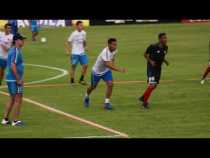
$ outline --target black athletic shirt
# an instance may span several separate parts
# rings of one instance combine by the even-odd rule
[[[160,47],[159,43],[154,43],[156,44],[152,44],[147,48],[146,53],[147,54],[149,54],[150,59],[154,61],[155,61],[158,66],[161,66],[164,60],[166,53],[167,55],[168,50],[168,46]],[[150,65],[149,61],[148,64]]]

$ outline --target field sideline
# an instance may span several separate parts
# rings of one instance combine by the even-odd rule
[[[86,28],[88,41],[88,51],[90,63],[88,72],[87,81],[89,81],[91,68],[98,54],[102,48],[106,46],[106,40],[110,37],[116,37],[118,41],[119,52],[116,59],[117,64],[128,68],[128,74],[114,73],[115,84],[112,102],[115,109],[112,111],[107,111],[103,110],[102,106],[104,98],[104,83],[101,83],[96,91],[91,97],[91,107],[87,109],[83,107],[82,100],[86,87],[79,85],[70,86],[67,72],[69,65],[69,57],[65,54],[64,47],[64,43],[72,29],[68,28],[43,28],[40,33],[40,37],[47,37],[48,42],[45,44],[39,42],[33,43],[30,40],[30,33],[28,29],[22,29],[21,32],[28,37],[24,51],[24,56],[26,65],[25,80],[26,83],[33,83],[25,85],[25,92],[24,96],[26,99],[23,105],[22,118],[26,123],[26,127],[4,127],[0,126],[0,137],[3,138],[106,138],[124,137],[118,134],[89,125],[77,120],[60,115],[36,105],[31,102],[27,102],[28,99],[58,110],[72,116],[75,116],[121,133],[130,138],[175,138],[179,137],[196,138],[210,137],[210,97],[209,82],[204,85],[200,85],[199,80],[208,62],[208,43],[210,35],[210,24],[148,24],[144,25],[95,26]],[[163,66],[162,80],[160,85],[151,98],[151,109],[145,110],[140,107],[137,100],[146,87],[146,65],[143,56],[146,47],[157,40],[157,34],[160,32],[167,32],[169,41],[169,50],[168,59],[171,64],[169,67]],[[7,100],[5,94],[6,88],[0,86],[0,111],[3,112],[4,105]],[[77,80],[79,76],[80,69],[78,66]]]

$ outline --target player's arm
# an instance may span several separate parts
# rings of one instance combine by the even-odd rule
[[[146,51],[144,54],[145,59],[153,66],[157,66],[156,65],[155,61],[154,61],[150,58],[148,53]]]
[[[105,65],[109,68],[114,71],[125,73],[126,71],[126,69],[124,68],[120,68],[116,67],[113,61],[105,61]]]
[[[169,65],[169,64],[168,60],[166,60],[165,56],[163,61],[168,67]],[[166,53],[167,55],[168,52],[168,48],[167,46]]]
[[[87,45],[87,41],[85,39],[83,42],[83,46],[86,52],[87,50],[88,52]]]
[[[72,43],[74,36],[73,32],[69,37],[65,43],[66,54],[70,54],[72,47]]]
[[[0,43],[1,48],[5,51],[3,52],[8,52],[9,48],[10,47],[5,46],[7,45],[1,44]]]
[[[209,66],[210,64],[210,39],[209,41]]]
[[[88,51],[87,46],[86,33],[85,31],[84,37],[83,46],[85,51]]]
[[[66,40],[65,45],[66,53],[69,54],[70,54],[71,50],[71,44],[72,46],[71,42],[67,41]]]
[[[164,59],[163,61],[168,67],[169,65],[169,64],[168,60]]]
[[[17,83],[17,84],[22,85],[23,83],[23,82],[17,72],[17,68],[15,63],[12,63],[11,68],[14,75],[16,79]]]

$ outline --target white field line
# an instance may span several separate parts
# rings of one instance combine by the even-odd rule
[[[75,120],[79,122],[83,123],[96,128],[101,129],[110,133],[112,133],[120,136],[124,138],[128,138],[128,135],[124,133],[118,131],[104,126],[87,120],[71,114],[63,112],[64,111],[59,110],[43,104],[32,100],[24,97],[23,99],[24,101],[32,104],[47,110],[51,112],[56,113],[60,115],[64,116],[73,120]],[[9,94],[5,92],[1,91],[0,90],[0,94],[4,95],[9,96]]]
[[[66,138],[74,139],[87,138],[117,138],[122,136],[119,135],[109,135],[105,136],[88,136],[80,137],[82,136],[74,137],[63,137]]]
[[[43,65],[31,64],[25,64],[25,65],[37,67],[49,69],[54,70],[60,71],[62,73],[56,76],[45,79],[44,79],[37,81],[32,81],[24,84],[26,85],[30,84],[34,84],[41,83],[53,80],[60,78],[68,74],[68,71],[60,68],[48,66]]]
[[[43,65],[31,64],[25,64],[25,65],[37,67],[49,69],[54,70],[60,71],[62,73],[58,75],[56,75],[56,76],[45,79],[40,80],[36,81],[32,81],[27,83],[24,83],[24,85],[29,85],[33,84],[42,83],[53,80],[60,78],[67,75],[68,73],[68,71],[67,70],[55,67],[47,66]],[[3,89],[8,87],[5,85],[3,86],[1,86],[0,89]]]

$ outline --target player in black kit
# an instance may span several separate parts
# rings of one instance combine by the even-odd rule
[[[168,67],[169,63],[165,58],[166,53],[167,55],[168,50],[167,41],[167,37],[166,33],[160,33],[158,36],[159,42],[155,44],[150,45],[147,49],[144,55],[144,56],[147,61],[147,74],[148,80],[147,78],[148,86],[144,93],[139,99],[139,101],[143,103],[144,108],[148,108],[148,100],[152,92],[157,86],[158,83],[159,85],[159,81],[161,77],[161,68],[163,61]]]

